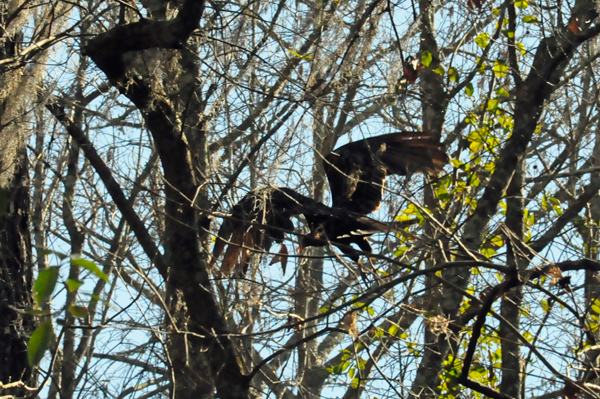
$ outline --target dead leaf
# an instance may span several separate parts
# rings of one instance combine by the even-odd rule
[[[347,330],[349,335],[353,338],[354,341],[357,341],[360,335],[357,324],[357,312],[353,311],[345,315],[343,319],[343,324],[346,329]]]
[[[272,265],[278,262],[282,263],[281,264],[282,269],[284,276],[286,272],[286,271],[288,256],[289,253],[287,248],[283,243],[278,254],[274,256],[269,265]]]

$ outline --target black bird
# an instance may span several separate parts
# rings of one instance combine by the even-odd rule
[[[290,218],[303,214],[310,230],[309,234],[300,238],[300,247],[321,246],[331,243],[336,246],[353,261],[358,262],[360,254],[350,246],[355,243],[362,251],[373,252],[367,238],[376,233],[398,228],[398,223],[384,223],[364,216],[380,207],[386,175],[410,175],[419,171],[436,176],[449,161],[442,145],[427,134],[414,132],[401,132],[366,139],[343,145],[324,157],[324,166],[330,186],[333,206],[329,207],[288,188],[268,188],[251,191],[232,209],[231,217],[225,219],[217,235],[213,251],[211,264],[212,266],[228,244],[220,270],[229,275],[239,260],[246,271],[251,252],[263,252],[269,249],[274,242],[282,243],[285,233],[295,230]],[[286,265],[281,254],[282,266]]]

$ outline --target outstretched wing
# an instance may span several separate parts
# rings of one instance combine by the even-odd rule
[[[367,214],[377,210],[381,203],[383,187],[386,175],[409,175],[417,172],[421,172],[433,175],[438,174],[449,161],[443,145],[435,140],[428,134],[416,132],[400,132],[361,140],[341,146],[325,157],[324,166],[331,189],[333,206],[362,214]]]
[[[322,204],[287,188],[266,188],[249,192],[233,209],[230,216],[225,218],[217,234],[211,260],[210,267],[214,265],[221,254],[225,251],[221,265],[221,271],[226,275],[230,275],[237,265],[242,264],[244,273],[249,265],[250,258],[253,253],[261,253],[269,250],[273,242],[283,242],[285,232],[294,231],[294,225],[290,218],[302,214],[309,215],[326,214],[329,208]],[[285,261],[281,253],[282,266]]]

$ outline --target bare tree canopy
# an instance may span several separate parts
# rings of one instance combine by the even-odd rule
[[[448,2],[425,0],[212,1],[194,0],[97,1],[0,1],[0,397],[229,398],[555,398],[600,398],[600,196],[599,7],[596,1],[461,0]]]

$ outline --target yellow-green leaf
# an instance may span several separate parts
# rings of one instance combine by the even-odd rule
[[[108,276],[101,270],[98,267],[94,262],[85,259],[79,258],[72,259],[74,258],[71,259],[71,264],[85,268],[93,274],[102,279],[105,281],[108,281]]]
[[[423,66],[427,67],[431,64],[432,60],[432,56],[430,52],[428,51],[424,51],[421,56],[421,62]]]
[[[357,369],[353,368],[348,371],[348,376],[352,379],[354,377],[356,370]]]
[[[523,17],[522,20],[525,23],[532,23],[534,24],[539,22],[538,19],[534,16],[528,15]]]
[[[396,333],[397,335],[399,329],[397,325],[393,325],[388,329],[388,333],[392,336],[396,336]]]
[[[519,8],[524,9],[528,7],[528,0],[516,0],[514,4],[515,4],[515,6]]]
[[[29,365],[32,366],[38,365],[43,357],[46,350],[49,347],[52,336],[52,325],[50,320],[47,320],[36,328],[32,334],[29,340],[27,352]]]
[[[468,97],[470,97],[472,96],[474,91],[472,83],[468,83],[465,87],[465,93],[466,93]]]
[[[505,77],[508,71],[508,66],[501,60],[495,60],[493,70],[495,75],[500,78]]]
[[[470,150],[474,153],[480,151],[482,148],[483,150],[484,144],[480,141],[472,141],[469,146]]]
[[[497,109],[498,107],[499,102],[498,99],[492,99],[488,102],[487,106],[487,110],[489,111],[493,111]]]
[[[503,246],[504,244],[502,237],[499,235],[497,235],[491,239],[491,242],[495,245],[499,247]]]
[[[67,285],[69,292],[73,292],[77,290],[82,284],[83,286],[83,282],[82,282],[72,279],[69,278],[67,281]]]
[[[457,68],[453,67],[452,67],[448,70],[448,74],[451,81],[456,82],[458,78],[458,72]]]
[[[490,35],[488,33],[484,32],[482,32],[475,38],[475,42],[479,47],[484,48],[487,46],[490,39]]]
[[[493,257],[496,253],[496,252],[497,251],[492,248],[483,248],[482,247],[481,252],[485,257],[489,258]]]
[[[88,310],[86,306],[71,305],[69,308],[69,312],[75,317],[86,317],[88,314]]]
[[[433,71],[437,74],[440,75],[442,75],[442,77],[445,73],[445,69],[441,66],[440,66]]]
[[[34,299],[39,307],[47,303],[53,292],[57,282],[58,278],[58,274],[59,268],[56,266],[50,267],[40,271],[34,285],[33,289]]]
[[[507,97],[508,97],[510,96],[509,92],[504,89],[504,88],[501,87],[495,90],[495,91],[498,96]]]

